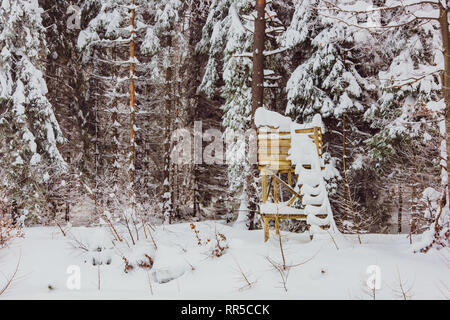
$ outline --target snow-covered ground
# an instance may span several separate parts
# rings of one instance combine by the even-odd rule
[[[20,258],[19,269],[13,284],[0,298],[7,299],[226,299],[371,299],[370,292],[367,286],[368,266],[377,265],[382,288],[376,291],[376,299],[401,299],[399,276],[407,296],[413,299],[448,299],[450,285],[449,250],[433,251],[426,254],[412,253],[407,235],[361,235],[362,245],[358,241],[357,237],[352,235],[338,235],[332,240],[329,234],[316,235],[312,242],[307,234],[282,233],[286,265],[295,265],[280,273],[270,264],[269,259],[275,263],[282,261],[278,239],[272,232],[270,241],[264,244],[262,230],[246,231],[210,221],[196,224],[201,245],[189,223],[157,227],[153,234],[157,250],[151,240],[140,240],[131,250],[124,244],[113,247],[109,232],[103,227],[88,228],[78,227],[66,230],[86,246],[90,251],[79,249],[74,241],[62,235],[56,227],[35,227],[25,229],[25,238],[14,240],[9,247],[0,250],[0,270],[6,278],[13,273]],[[149,261],[145,254],[152,258],[154,264],[151,270],[136,267],[125,274],[122,256],[126,257],[130,264]],[[212,257],[210,253],[215,248],[216,234],[222,233],[226,240],[219,237],[222,248],[228,247],[220,257]],[[80,273],[80,289],[69,290],[67,283],[76,284],[78,266]],[[286,279],[287,293],[283,287],[281,273]],[[0,277],[0,289],[5,280]],[[243,273],[252,285],[248,286]],[[93,265],[94,260],[103,264]],[[101,253],[95,250],[101,246]]]

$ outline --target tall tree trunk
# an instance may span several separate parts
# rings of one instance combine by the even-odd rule
[[[447,187],[450,180],[449,176],[450,168],[450,157],[448,154],[450,150],[450,139],[449,135],[450,131],[450,38],[448,18],[448,9],[444,8],[440,3],[440,18],[439,18],[442,41],[444,60],[444,72],[442,78],[442,84],[445,106],[445,123],[446,133],[445,137],[446,141],[446,153],[447,157],[446,161],[447,181]],[[450,198],[450,188],[448,188],[446,196]]]
[[[355,229],[358,236],[359,243],[362,244],[360,235],[359,231],[359,227],[358,223],[361,221],[357,221],[357,214],[353,204],[353,201],[349,182],[347,172],[347,160],[346,162],[347,157],[346,152],[347,148],[346,143],[346,116],[344,113],[342,116],[342,121],[343,143],[342,141],[343,152],[342,156],[343,166],[344,183],[346,191],[347,196],[346,200],[344,196],[344,203],[346,212],[345,216],[347,216],[347,212],[352,215],[353,219],[353,224]]]
[[[195,121],[198,117],[198,96],[193,99],[195,101],[194,105],[195,109],[194,114],[194,143],[193,180],[193,216],[197,216],[200,212],[199,208],[200,202],[199,186],[200,168],[202,158],[200,154],[199,156],[196,152],[201,153],[202,147],[202,129],[201,122]]]
[[[194,151],[193,162],[191,167],[192,183],[192,187],[193,217],[197,216],[200,212],[201,195],[200,194],[201,174],[202,150],[202,126],[195,125],[201,118],[200,110],[204,109],[200,104],[200,97],[197,93],[197,89],[200,85],[202,81],[202,75],[197,72],[202,66],[204,57],[195,50],[196,45],[201,39],[201,31],[206,21],[206,16],[202,7],[203,1],[191,1],[189,8],[189,23],[188,21],[189,29],[188,35],[189,43],[189,55],[191,58],[187,67],[186,74],[188,81],[182,81],[185,85],[185,89],[188,93],[187,97],[190,104],[188,114],[192,114],[193,118],[188,116],[191,122],[194,122]]]
[[[416,209],[414,204],[414,200],[416,191],[416,189],[414,185],[412,186],[411,199],[411,218],[410,237],[410,243],[412,243],[412,235],[417,233],[417,223],[418,221],[416,213]]]
[[[118,105],[116,100],[117,98],[113,96],[111,99],[112,101],[112,115],[111,113],[112,131],[113,142],[112,153],[112,158],[111,160],[113,168],[112,170],[113,186],[113,193],[117,193],[119,190],[118,182],[119,184],[119,166],[120,160],[119,153],[120,155],[119,137],[119,133],[118,126],[119,122]],[[116,47],[112,47],[111,50],[112,60],[117,62],[117,52]],[[119,72],[116,67],[112,66],[110,67],[114,69],[114,75],[118,76]],[[113,90],[114,94],[117,91]]]
[[[347,214],[352,215],[354,221],[354,225],[356,228],[356,213],[353,207],[353,201],[347,174],[347,149],[346,138],[347,140],[346,131],[346,117],[344,113],[342,116],[342,161],[344,180],[345,191],[347,196],[344,200],[344,204],[345,210],[344,221],[347,217]]]
[[[70,218],[70,204],[67,200],[66,202],[65,215],[65,221],[68,222],[69,222]]]
[[[173,72],[169,55],[169,65],[166,70],[165,75],[165,110],[166,114],[165,117],[165,128],[164,159],[164,172],[163,176],[164,180],[163,185],[163,211],[165,222],[170,224],[172,221],[174,212],[173,211],[173,187],[172,174],[171,176],[172,169],[170,156],[171,150],[172,109],[172,88]],[[172,44],[172,37],[168,35],[166,44],[170,55]]]
[[[403,201],[403,192],[401,184],[399,184],[398,189],[399,196],[398,203],[398,233],[401,233],[402,229],[402,219]]]
[[[135,166],[135,82],[134,84],[135,66],[134,62],[135,56],[135,44],[134,40],[135,34],[135,11],[134,6],[135,2],[134,0],[130,0],[131,8],[130,16],[131,14],[130,23],[131,28],[130,53],[130,134],[129,167],[129,187],[130,207],[134,218],[136,202],[134,188]]]
[[[95,178],[94,194],[97,199],[99,198],[99,173],[100,165],[99,160],[100,154],[99,131],[99,127],[100,123],[98,113],[98,102],[96,99],[95,103],[94,112],[95,116],[94,120],[95,132],[95,141],[94,146],[95,144],[94,161],[95,161],[94,165],[95,175],[94,180]],[[95,85],[95,92],[98,92],[98,85]],[[98,215],[98,211],[96,206],[95,208],[95,212],[96,216]],[[87,151],[85,149],[84,154],[87,154]]]
[[[252,105],[251,128],[256,131],[256,126],[254,121],[254,117],[256,109],[263,106],[264,90],[264,62],[265,24],[265,7],[266,3],[265,0],[256,0],[256,5],[257,17],[255,21],[254,37],[253,58],[252,92]],[[248,202],[248,218],[250,222],[249,227],[250,230],[254,229],[254,218],[257,208],[258,196],[256,195],[255,180],[257,173],[257,166],[249,162],[250,172],[247,173],[246,186],[246,190]]]
[[[256,109],[263,106],[264,90],[264,65],[265,31],[265,0],[257,0],[256,5],[257,17],[255,21],[254,37],[253,58],[252,92],[252,121]],[[254,120],[252,122],[252,127],[255,128]]]

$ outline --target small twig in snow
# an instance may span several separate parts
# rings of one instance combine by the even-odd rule
[[[239,287],[239,291],[241,291],[247,288],[251,288],[256,282],[257,281],[251,281],[249,278],[248,274],[245,272],[243,270],[238,262],[234,256],[233,257],[233,258],[238,268],[238,270],[239,272],[246,284],[240,288]]]
[[[18,272],[21,259],[21,253],[19,256],[19,259],[16,266],[15,270],[11,276],[10,275],[9,280],[5,275],[5,277],[7,280],[6,284],[0,290],[0,296],[6,292],[6,291],[11,285]]]

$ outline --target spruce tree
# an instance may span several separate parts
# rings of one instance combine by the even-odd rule
[[[24,213],[31,212],[39,216],[46,203],[43,187],[53,176],[63,172],[66,168],[66,164],[58,149],[58,144],[65,142],[52,106],[46,96],[48,91],[44,77],[44,64],[47,53],[47,46],[45,36],[45,30],[42,24],[42,16],[43,11],[36,0],[5,0],[1,2],[0,13],[0,47],[2,48],[0,57],[0,159],[2,170],[6,171],[5,177],[1,182],[1,187],[5,188],[11,198],[15,200]]]

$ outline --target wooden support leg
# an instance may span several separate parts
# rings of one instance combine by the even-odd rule
[[[264,242],[267,242],[269,238],[269,219],[265,217],[263,217],[264,225]]]
[[[318,134],[317,127],[314,127],[314,142],[316,146],[317,152],[317,153],[320,157],[320,151],[319,147]]]
[[[292,173],[290,170],[288,173],[288,182],[289,186],[292,186]]]
[[[278,187],[277,180],[275,179],[273,180],[274,196],[274,202],[277,203],[278,203]]]
[[[262,199],[263,203],[267,203],[266,202],[268,198],[267,185],[267,177],[265,173],[266,172],[262,172]]]
[[[312,226],[308,225],[307,226],[307,231],[309,232],[310,231],[310,227]],[[313,235],[310,234],[310,239],[312,242],[313,238]]]
[[[279,226],[279,217],[277,217],[279,216],[275,217],[275,222],[276,234],[279,235],[280,235]]]

